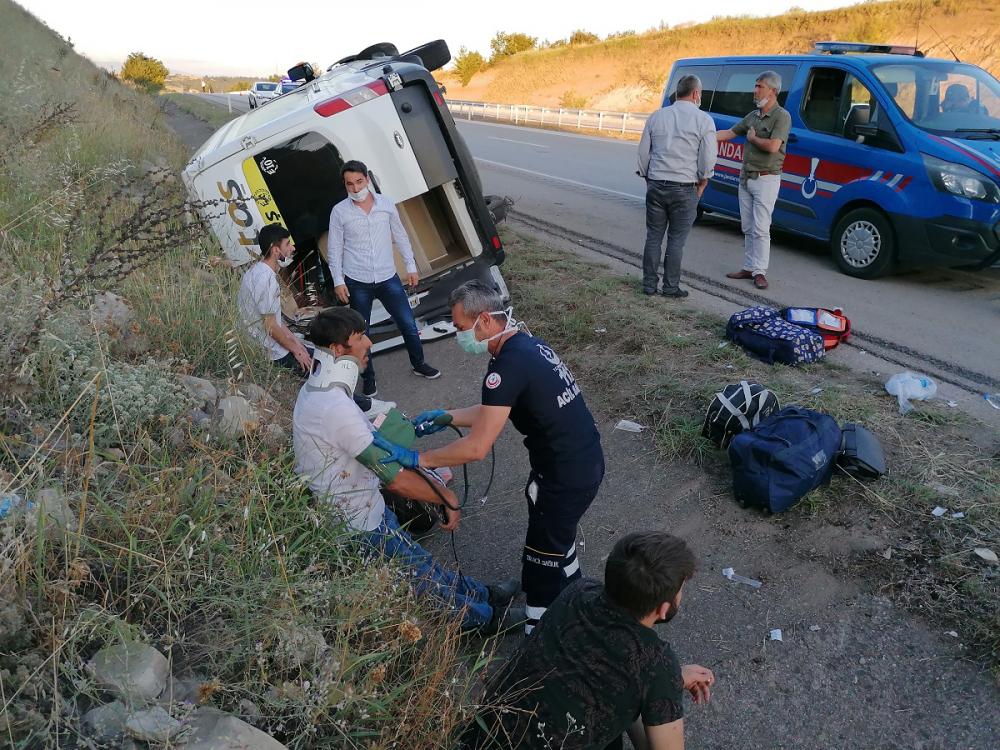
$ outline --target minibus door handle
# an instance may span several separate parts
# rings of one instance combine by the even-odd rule
[[[797,136],[793,133],[790,133],[788,137],[788,143],[795,143],[799,140]]]

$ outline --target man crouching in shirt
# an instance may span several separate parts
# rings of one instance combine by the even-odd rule
[[[412,470],[379,463],[382,454],[373,445],[374,427],[354,402],[351,396],[372,344],[365,332],[367,323],[358,312],[348,308],[335,308],[322,311],[310,324],[309,337],[316,347],[312,372],[299,393],[293,413],[293,435],[297,474],[304,476],[321,503],[342,517],[354,541],[362,548],[379,555],[398,559],[413,577],[413,585],[419,593],[429,595],[445,608],[462,614],[462,626],[490,636],[524,620],[524,610],[507,606],[519,589],[516,578],[492,588],[444,569],[401,528],[395,515],[386,506],[378,489],[383,482],[391,491],[404,497],[444,506],[446,521],[441,528],[451,531],[458,525],[460,514],[455,493]]]

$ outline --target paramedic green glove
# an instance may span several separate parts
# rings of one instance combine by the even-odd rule
[[[452,415],[448,414],[443,410],[438,409],[423,412],[415,418],[411,420],[415,428],[416,436],[421,437],[438,432],[443,429],[452,422]]]
[[[380,449],[386,451],[389,455],[379,461],[381,464],[396,463],[406,468],[413,469],[419,468],[419,452],[406,449],[387,440],[378,433],[374,431],[373,436],[373,444]]]

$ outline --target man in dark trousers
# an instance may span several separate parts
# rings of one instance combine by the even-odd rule
[[[689,691],[696,704],[708,703],[714,679],[711,670],[695,665],[682,666],[670,645],[661,641],[653,626],[671,621],[678,611],[684,585],[698,567],[695,555],[680,538],[658,531],[627,534],[616,543],[606,562],[605,584],[586,578],[568,587],[548,610],[535,631],[525,639],[510,659],[486,679],[486,694],[480,702],[485,707],[462,739],[465,748],[508,748],[581,750],[622,748],[625,732],[637,750],[683,750],[683,691]]]
[[[512,308],[504,309],[502,294],[480,281],[468,281],[455,290],[450,299],[458,344],[468,353],[492,355],[482,387],[482,403],[464,409],[427,411],[415,418],[418,436],[442,429],[445,422],[471,428],[468,434],[444,447],[421,452],[402,449],[376,436],[376,443],[406,467],[453,467],[486,457],[508,419],[523,436],[531,467],[525,491],[529,516],[522,560],[522,586],[526,595],[526,632],[530,633],[546,609],[569,583],[581,576],[576,546],[578,522],[598,493],[604,474],[604,459],[598,431],[580,389],[569,369],[545,342],[522,331],[512,316]]]
[[[674,298],[688,297],[688,292],[679,286],[684,245],[697,213],[698,202],[714,170],[717,152],[716,131],[712,116],[701,110],[702,84],[697,75],[684,75],[678,80],[675,102],[652,113],[646,123],[638,148],[638,174],[646,180],[646,220],[647,234],[643,257],[643,292],[648,295],[656,294],[659,280],[659,265],[663,264],[663,296]],[[665,255],[662,246],[665,232],[668,238]]]
[[[327,242],[327,259],[334,279],[335,293],[339,300],[361,313],[369,327],[374,299],[380,301],[397,326],[404,341],[414,375],[436,380],[442,373],[425,361],[421,342],[407,295],[397,274],[393,257],[393,243],[406,266],[408,284],[412,289],[419,282],[419,274],[410,243],[395,206],[390,199],[371,190],[368,168],[361,161],[351,160],[342,165],[341,175],[349,196],[331,209]],[[378,393],[374,370],[370,361],[363,375],[363,394],[371,398]]]

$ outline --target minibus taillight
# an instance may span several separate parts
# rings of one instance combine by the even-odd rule
[[[387,86],[380,80],[352,90],[314,106],[314,111],[324,117],[328,117],[388,93]]]

